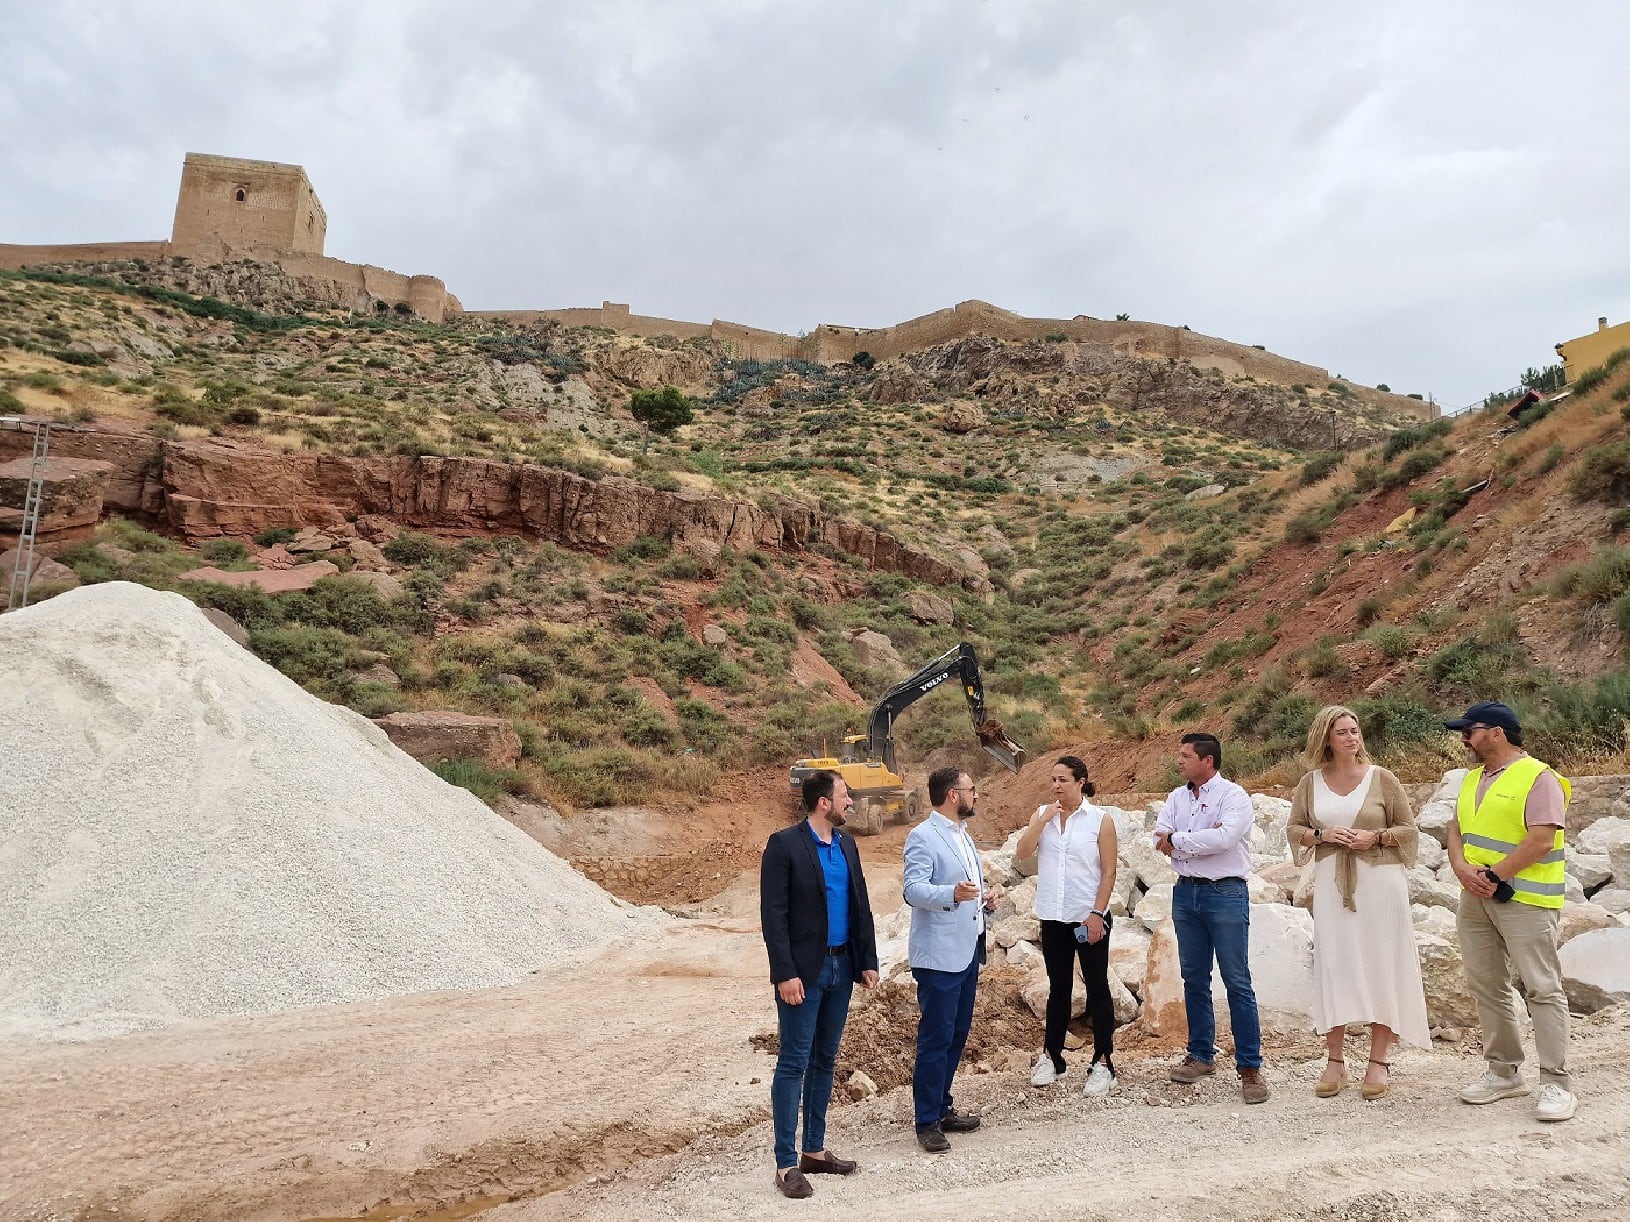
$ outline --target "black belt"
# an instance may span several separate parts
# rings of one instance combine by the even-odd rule
[[[825,952],[827,956],[832,957],[845,954],[849,951],[847,944],[834,946],[828,946]]]
[[[1178,885],[1217,885],[1225,883],[1246,883],[1245,878],[1238,876],[1229,876],[1212,879],[1200,877],[1182,876],[1178,878]]]

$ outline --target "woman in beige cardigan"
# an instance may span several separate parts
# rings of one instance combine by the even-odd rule
[[[1406,795],[1394,774],[1370,762],[1355,714],[1343,706],[1329,706],[1317,713],[1309,730],[1305,760],[1310,769],[1295,789],[1287,834],[1297,864],[1314,861],[1314,1025],[1326,1037],[1328,1062],[1314,1090],[1319,1097],[1333,1097],[1348,1085],[1342,1054],[1347,1024],[1369,1023],[1371,1035],[1369,1061],[1360,1092],[1364,1099],[1378,1099],[1389,1093],[1389,1055],[1395,1038],[1425,1047],[1430,1041],[1417,949],[1414,938],[1406,870],[1416,859],[1419,833]]]

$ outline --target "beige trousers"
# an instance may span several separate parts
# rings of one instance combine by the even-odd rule
[[[1462,891],[1457,918],[1464,976],[1479,1013],[1485,1057],[1493,1071],[1515,1075],[1524,1061],[1514,983],[1519,983],[1534,1029],[1536,1056],[1542,1080],[1572,1090],[1567,1065],[1569,1010],[1560,970],[1557,939],[1560,911],[1517,902],[1500,903]]]

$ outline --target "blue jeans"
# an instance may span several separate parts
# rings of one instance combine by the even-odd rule
[[[1187,1055],[1209,1064],[1214,1058],[1216,1032],[1211,990],[1213,956],[1218,966],[1227,995],[1238,1069],[1255,1069],[1261,1067],[1260,1024],[1248,963],[1249,913],[1248,893],[1245,882],[1193,883],[1181,881],[1174,888],[1172,918],[1178,945],[1188,1030]]]
[[[797,1166],[795,1146],[801,1101],[804,1133],[803,1150],[809,1154],[825,1149],[826,1114],[832,1088],[836,1057],[843,1033],[853,987],[853,980],[849,955],[827,956],[814,987],[806,989],[804,1002],[792,1007],[777,997],[778,1019],[778,1055],[771,1088],[777,1170]]]
[[[961,973],[913,967],[920,1013],[913,1078],[915,1125],[918,1132],[941,1121],[952,1109],[951,1084],[971,1027],[979,968],[977,954]]]

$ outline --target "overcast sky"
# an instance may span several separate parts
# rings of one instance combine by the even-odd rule
[[[65,242],[167,238],[183,154],[195,151],[303,164],[329,214],[327,254],[443,278],[469,309],[630,303],[635,311],[702,322],[715,317],[797,333],[827,322],[879,327],[974,297],[1029,315],[1137,318],[1182,325],[1460,406],[1554,358],[1551,344],[1630,316],[1630,5],[1618,0],[936,0],[660,0],[296,3],[0,0],[0,242]]]

